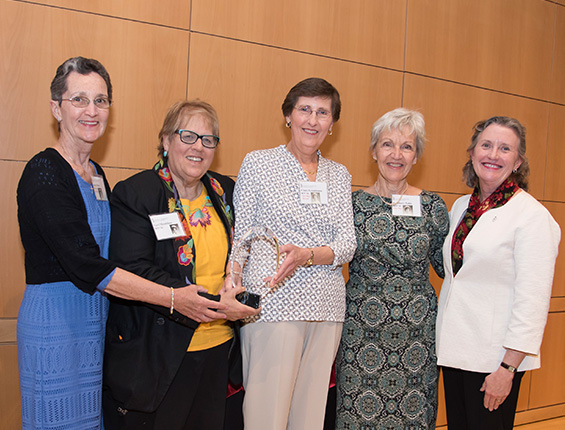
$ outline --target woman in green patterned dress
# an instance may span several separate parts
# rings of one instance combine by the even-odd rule
[[[438,374],[435,351],[435,324],[437,309],[436,293],[429,281],[430,262],[439,277],[443,277],[442,256],[442,245],[448,230],[448,214],[445,203],[438,195],[408,184],[407,177],[411,169],[422,156],[425,139],[424,118],[419,112],[399,108],[385,114],[373,125],[370,150],[380,172],[374,185],[353,193],[357,250],[349,268],[346,315],[337,362],[337,429],[434,429],[437,411],[437,392]]]

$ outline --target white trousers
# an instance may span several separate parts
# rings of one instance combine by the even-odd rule
[[[340,340],[343,324],[334,322],[315,322],[293,321],[271,323],[265,322],[245,324],[241,329],[241,340],[243,364],[243,382],[245,393],[243,408],[245,430],[319,430],[323,429],[330,374]]]

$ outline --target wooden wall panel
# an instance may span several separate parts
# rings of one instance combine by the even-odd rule
[[[527,129],[529,146],[527,152],[531,168],[530,191],[538,199],[543,198],[546,149],[549,104],[541,102],[424,77],[407,75],[405,79],[404,94],[404,106],[418,109],[425,115],[427,132],[429,141],[422,159],[413,169],[418,181],[414,184],[436,191],[467,194],[471,191],[462,183],[462,168],[468,158],[466,149],[470,143],[473,125],[478,121],[496,115],[507,115],[517,118]]]
[[[17,218],[16,187],[24,167],[24,163],[0,161],[0,200],[2,204],[2,222],[0,222],[0,235],[2,242],[0,249],[0,318],[17,317],[18,311],[25,288],[24,257],[24,252],[20,240],[19,229]]]
[[[400,73],[353,63],[333,61],[329,59],[232,40],[196,34],[191,37],[191,64],[198,64],[198,68],[191,68],[189,83],[189,94],[191,98],[199,97],[212,103],[219,113],[222,141],[216,155],[213,168],[225,174],[236,175],[245,154],[251,150],[268,148],[288,143],[290,132],[286,129],[280,106],[290,88],[300,80],[312,76],[324,77],[340,91],[342,102],[342,117],[333,128],[333,135],[327,137],[321,148],[323,155],[346,165],[352,174],[355,185],[372,183],[377,172],[368,151],[371,124],[387,110],[400,106],[401,100],[402,78]]]
[[[554,53],[553,69],[550,94],[551,100],[558,103],[565,104],[565,79],[562,78],[565,76],[565,0],[561,0],[563,5],[563,6],[556,6],[555,40]]]
[[[561,240],[559,248],[559,253],[557,260],[552,293],[552,297],[561,297],[565,298],[565,203],[561,202],[557,203],[551,202],[543,202],[545,207],[548,209],[561,228]],[[565,309],[561,308],[560,309],[565,312]]]
[[[256,0],[240,0],[236,2],[227,2],[223,0],[193,0],[193,16],[191,29],[195,31],[296,50],[397,69],[403,69],[406,0],[359,0],[347,2],[340,0],[313,0],[309,1],[289,0],[283,2]]]
[[[1,421],[0,428],[7,430],[12,430],[21,429],[20,398],[19,381],[17,359],[17,346],[13,345],[5,345],[0,347],[0,381],[2,381],[0,392],[0,416]]]
[[[110,0],[91,0],[87,1],[65,0],[35,0],[34,3],[81,11],[115,17],[158,24],[168,26],[188,29],[190,20],[190,4],[191,0],[166,0],[154,1],[122,0],[118,1]]]
[[[54,142],[57,138],[56,125],[49,108],[49,86],[58,65],[71,56],[82,55],[100,60],[109,71],[114,89],[115,104],[111,109],[111,115],[105,136],[96,143],[92,158],[104,164],[132,167],[146,167],[153,163],[156,154],[157,134],[165,112],[173,100],[185,97],[188,56],[188,32],[70,11],[0,0],[0,48],[5,64],[10,64],[10,73],[1,74],[0,91],[3,95],[0,107],[2,123],[12,126],[0,128],[0,141],[15,143],[0,146],[0,158],[26,160],[35,153]]]
[[[550,89],[555,5],[544,1],[534,0],[408,0],[406,70],[417,73],[541,99],[548,99]]]
[[[550,109],[549,130],[548,134],[547,155],[546,181],[545,192],[545,199],[555,201],[565,201],[565,169],[563,168],[565,159],[565,106],[551,105]]]
[[[565,403],[565,384],[561,383],[565,380],[565,342],[565,312],[549,314],[548,321],[541,350],[541,368],[532,372],[531,394],[529,407],[533,409],[549,405],[554,405],[560,403]]]

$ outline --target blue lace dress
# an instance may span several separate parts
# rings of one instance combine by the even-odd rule
[[[419,429],[434,429],[437,410],[437,392],[438,374],[435,351],[435,323],[437,311],[437,298],[429,279],[430,262],[438,275],[443,276],[442,245],[448,230],[448,213],[444,202],[438,195],[425,191],[421,193],[422,217],[393,216],[390,208],[377,196],[357,190],[353,195],[354,220],[357,240],[357,249],[349,268],[350,277],[346,289],[346,314],[341,342],[336,363],[337,405],[336,429],[393,430]]]
[[[70,282],[54,282],[43,284],[28,285],[19,311],[17,329],[23,429],[62,430],[102,429],[101,410],[102,372],[105,328],[108,310],[108,299],[98,291],[91,295],[80,290]],[[110,211],[108,201],[97,201],[90,184],[75,173],[88,214],[88,222],[103,257],[107,258],[110,229]]]

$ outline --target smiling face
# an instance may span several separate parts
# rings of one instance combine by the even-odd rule
[[[87,75],[82,75],[76,72],[71,72],[67,78],[67,89],[62,96],[63,100],[60,105],[58,101],[51,100],[51,105],[52,113],[59,123],[60,129],[60,139],[76,145],[87,144],[91,144],[103,135],[106,128],[109,115],[109,109],[100,109],[94,105],[93,100],[100,97],[108,97],[107,87],[105,82],[101,76],[94,72]],[[91,101],[87,107],[81,108],[74,107],[68,99],[77,96],[87,97]]]
[[[416,151],[416,137],[414,133],[409,134],[404,132],[404,129],[394,129],[388,130],[384,129],[373,151],[373,157],[377,162],[379,173],[388,183],[397,184],[406,179],[412,167],[417,162]]]
[[[332,112],[331,99],[323,97],[300,97],[290,115],[286,117],[286,121],[291,123],[291,140],[288,147],[294,148],[303,153],[313,153],[320,147],[333,123],[331,115],[326,119],[321,119],[321,115],[316,114],[317,111],[321,111]],[[307,106],[311,108],[312,112],[309,116],[301,109]]]
[[[513,170],[518,169],[522,162],[518,152],[519,146],[519,138],[512,129],[496,124],[491,124],[482,132],[478,139],[476,146],[469,151],[474,171],[478,177],[481,191],[485,196],[489,195],[505,181],[511,174]]]
[[[186,144],[181,141],[178,132],[171,136],[163,135],[163,145],[165,150],[168,151],[168,165],[176,185],[187,187],[193,186],[199,182],[202,177],[206,173],[214,159],[215,149],[205,148],[199,138],[194,144]],[[180,125],[180,129],[190,130],[200,135],[214,135],[211,124],[202,114],[197,114],[183,119]]]

